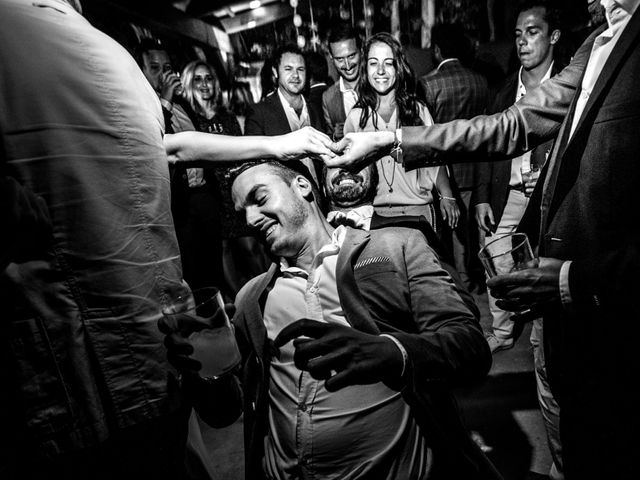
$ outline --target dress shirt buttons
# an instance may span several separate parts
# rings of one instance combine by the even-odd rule
[[[314,286],[313,286],[311,287],[310,287],[309,291],[311,292],[309,293],[314,293],[314,294],[318,291],[318,287]]]
[[[582,90],[581,95],[582,98],[586,100],[589,98],[590,94],[588,91],[584,90]]]

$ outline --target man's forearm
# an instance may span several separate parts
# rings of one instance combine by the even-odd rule
[[[569,65],[558,74],[526,94],[519,102],[502,112],[492,115],[479,116],[469,120],[458,120],[429,127],[403,127],[403,153],[405,169],[409,170],[425,166],[459,162],[468,162],[507,159],[517,156],[554,137],[557,133],[568,111],[589,58],[594,38],[598,32],[594,32],[580,47]]]

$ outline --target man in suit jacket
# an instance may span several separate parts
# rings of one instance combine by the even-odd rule
[[[276,91],[265,98],[250,109],[245,120],[245,136],[273,136],[286,134],[304,127],[309,126],[322,131],[322,121],[320,112],[310,106],[305,100],[303,94],[306,83],[306,65],[303,53],[296,46],[286,45],[275,52],[273,62],[273,73],[276,77],[277,85]],[[296,163],[295,168],[304,173],[309,172],[314,180],[318,183],[319,177],[318,171],[321,167],[315,165],[311,159],[304,159]]]
[[[462,64],[461,59],[466,58],[471,47],[463,29],[458,25],[441,24],[434,27],[432,31],[432,43],[434,47],[434,56],[439,63],[436,69],[419,79],[419,87],[435,123],[442,123],[461,118],[466,119],[485,113],[489,99],[489,92],[486,80],[483,76]],[[475,283],[484,283],[476,253],[478,249],[478,234],[471,216],[470,200],[473,187],[473,163],[455,163],[449,167],[451,187],[461,211],[460,221],[453,232],[446,224],[443,229],[443,239],[453,252],[456,267],[467,287]]]
[[[568,67],[502,114],[425,129],[402,129],[404,165],[417,165],[445,159],[448,148],[512,156],[560,133],[543,173],[545,181],[539,181],[521,225],[533,240],[539,238],[540,267],[489,280],[495,295],[512,298],[502,306],[517,310],[534,303],[544,314],[544,342],[550,385],[561,407],[561,433],[566,478],[638,478],[640,466],[635,457],[640,448],[638,403],[640,399],[633,381],[640,371],[640,361],[635,353],[639,324],[635,297],[640,286],[636,273],[640,265],[640,211],[634,206],[640,172],[636,156],[640,148],[638,125],[640,117],[640,92],[634,83],[640,74],[640,14],[637,0],[605,1],[607,24],[595,31],[579,49]],[[349,146],[349,153],[338,162],[353,165],[359,158],[371,158],[373,152],[392,146],[393,138],[373,134],[345,139],[340,147]],[[590,0],[590,9],[596,10],[601,6]]]
[[[339,75],[339,79],[323,93],[322,99],[323,113],[326,129],[326,133],[336,141],[342,138],[346,117],[356,103],[358,98],[356,90],[360,71],[360,53],[359,38],[355,30],[348,24],[340,24],[335,28],[331,30],[328,41],[330,53],[335,67]]]
[[[334,230],[321,213],[311,183],[280,164],[261,164],[245,167],[232,183],[234,201],[280,262],[245,286],[236,299],[237,311],[234,320],[244,366],[242,378],[245,418],[246,476],[251,479],[315,475],[321,478],[441,478],[500,478],[462,426],[449,390],[452,385],[468,384],[483,378],[490,366],[490,355],[476,319],[466,306],[422,234],[412,229],[388,228],[368,232],[341,226]],[[188,375],[196,407],[206,421],[222,426],[236,419],[240,412],[240,392],[236,378],[229,376],[207,381]],[[170,335],[167,340],[173,360],[189,351],[177,335]],[[174,363],[188,374],[188,358]]]
[[[491,241],[496,237],[514,232],[518,225],[526,208],[533,186],[525,185],[522,172],[542,167],[546,158],[546,154],[551,148],[551,141],[509,161],[472,163],[475,185],[472,203],[475,207],[477,222],[486,237],[486,241]],[[554,61],[554,47],[560,37],[559,20],[558,11],[543,0],[531,0],[521,5],[519,10],[515,28],[515,43],[521,67],[507,78],[497,93],[491,109],[495,113],[504,110],[525,95],[527,91],[536,87],[560,71]],[[493,318],[492,331],[487,337],[492,353],[510,348],[514,345],[513,331],[514,325],[510,313],[495,306],[495,300],[489,293],[489,306]]]

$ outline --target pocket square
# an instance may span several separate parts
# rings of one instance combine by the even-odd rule
[[[374,256],[376,257],[371,257],[360,261],[355,264],[354,269],[354,270],[373,264],[384,263],[388,263],[391,261],[389,257],[385,256]]]

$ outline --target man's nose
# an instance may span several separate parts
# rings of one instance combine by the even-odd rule
[[[256,209],[252,208],[247,208],[245,212],[245,216],[246,224],[251,228],[257,228],[259,227],[262,216]]]
[[[346,59],[345,60],[345,69],[347,70],[351,69],[352,65],[352,63],[348,58]]]

